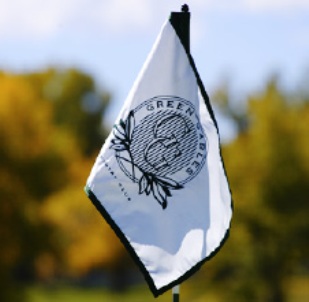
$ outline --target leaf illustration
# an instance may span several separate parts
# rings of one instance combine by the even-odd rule
[[[173,190],[182,189],[183,187],[182,185],[173,180],[169,178],[153,175],[154,174],[143,173],[142,177],[138,180],[139,186],[139,194],[143,194],[144,192],[147,196],[148,195],[152,192],[154,198],[155,198],[162,207],[164,210],[167,206],[167,198],[172,196],[171,192],[172,188]]]
[[[167,197],[162,188],[158,183],[154,183],[153,188],[153,194],[155,198],[161,205],[164,210],[167,206]]]
[[[120,154],[116,154],[116,158],[122,160],[120,161],[124,161],[128,163],[132,163],[130,162],[132,161],[124,157],[119,155]]]
[[[172,179],[164,177],[158,176],[156,176],[156,181],[163,186],[168,188],[176,190],[178,189],[182,189],[183,187],[182,185]]]
[[[131,110],[125,120],[120,120],[118,125],[114,125],[114,137],[116,137],[111,140],[111,144],[110,148],[116,150],[116,157],[119,159],[118,162],[122,170],[126,170],[123,163],[124,162],[130,163],[132,166],[132,171],[129,176],[134,182],[138,182],[139,188],[139,194],[145,194],[148,196],[151,192],[154,197],[162,207],[164,210],[167,206],[167,198],[172,196],[171,190],[175,190],[182,189],[183,185],[180,184],[174,180],[166,177],[155,175],[151,173],[142,172],[142,175],[139,179],[135,177],[135,170],[140,168],[134,164],[131,152],[130,151],[130,145],[135,125],[135,119],[133,110]],[[120,156],[120,151],[127,151],[126,157]],[[125,158],[127,157],[131,159]]]
[[[135,127],[135,123],[134,112],[135,111],[131,110],[126,120],[126,134],[128,139],[131,140],[134,127]]]
[[[172,195],[169,188],[165,186],[162,186],[162,188],[167,196],[169,197],[173,196]]]
[[[113,132],[115,136],[116,137],[120,139],[124,139],[125,141],[126,137],[126,134],[122,128],[118,125],[114,125],[114,130]]]
[[[114,134],[115,138],[123,142],[124,141],[126,141],[126,137],[120,133],[115,131],[114,130]]]
[[[122,151],[127,150],[127,149],[126,145],[120,144],[114,144],[110,146],[110,149],[113,149],[117,151]]]
[[[139,194],[140,194],[144,193],[148,185],[148,181],[145,175],[144,175],[140,178],[139,183]]]
[[[111,142],[112,144],[117,145],[123,144],[123,140],[122,140],[118,138],[114,139],[112,139]]]
[[[121,118],[119,124],[124,131],[126,127],[126,124]]]

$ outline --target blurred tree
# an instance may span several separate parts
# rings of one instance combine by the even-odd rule
[[[109,101],[109,95],[98,90],[91,77],[75,69],[65,70],[51,69],[34,74],[14,75],[0,73],[0,236],[2,240],[0,251],[0,301],[18,301],[22,299],[21,281],[39,278],[45,280],[57,275],[81,276],[98,267],[116,271],[129,263],[120,261],[126,258],[127,254],[112,231],[92,205],[82,190],[92,165],[106,135],[101,120]],[[225,291],[218,290],[216,296],[224,301],[250,301],[283,302],[285,297],[285,289],[289,282],[289,277],[304,269],[308,262],[308,239],[309,153],[309,97],[305,93],[289,95],[280,89],[276,80],[271,80],[261,93],[253,95],[249,98],[246,110],[237,111],[236,107],[231,105],[226,87],[217,96],[221,110],[238,125],[239,135],[222,149],[235,203],[235,212],[230,239],[220,253],[205,266],[206,276],[214,281],[213,288],[224,285]]]
[[[231,90],[230,86],[231,86],[229,79],[225,79],[215,91],[211,99],[215,106],[215,110],[218,109],[221,114],[224,118],[233,122],[237,130],[237,133],[241,133],[247,130],[248,124],[248,118],[246,110],[246,102],[237,101],[231,97]]]
[[[21,291],[16,289],[25,281],[30,281],[36,278],[49,278],[59,273],[64,274],[66,269],[81,274],[101,262],[105,263],[118,255],[114,246],[106,250],[106,242],[104,248],[100,248],[104,240],[108,241],[108,236],[101,236],[105,229],[102,225],[103,220],[94,215],[95,210],[82,191],[91,166],[104,140],[105,133],[102,127],[102,116],[109,100],[108,94],[97,90],[91,77],[77,70],[57,70],[51,69],[36,74],[14,75],[0,73],[0,190],[1,197],[0,210],[0,234],[2,241],[0,252],[0,276],[1,282],[0,301],[17,301],[22,298]]]
[[[105,111],[109,103],[110,97],[109,93],[98,91],[92,78],[88,75],[74,69],[62,70],[49,69],[46,72],[37,74],[30,74],[26,76],[35,89],[39,90],[42,98],[52,101],[54,113],[53,117],[55,124],[70,132],[75,137],[78,147],[83,154],[89,156],[96,152],[102,145],[103,138],[105,138],[107,133],[102,124],[102,115]]]
[[[280,90],[277,79],[273,78],[267,85],[264,91],[249,98],[246,115],[247,127],[243,128],[236,139],[223,148],[223,154],[235,203],[235,212],[232,225],[231,237],[226,246],[209,265],[208,275],[220,285],[224,284],[225,291],[220,291],[224,301],[253,301],[282,302],[286,300],[286,294],[290,278],[308,265],[309,245],[308,213],[309,207],[308,199],[309,193],[309,106],[308,97],[296,98]],[[240,119],[235,118],[236,124]]]
[[[0,190],[1,194],[0,215],[0,230],[2,245],[0,250],[1,284],[4,288],[0,291],[1,301],[9,301],[12,294],[16,295],[16,280],[32,279],[34,275],[34,266],[35,258],[45,249],[51,248],[48,241],[49,227],[37,218],[37,210],[40,202],[45,196],[58,189],[67,181],[67,174],[65,170],[64,158],[52,139],[54,129],[51,121],[52,113],[51,104],[42,101],[28,83],[22,77],[0,74],[0,97],[1,101],[0,112]],[[60,169],[64,169],[63,178],[56,177]]]
[[[82,191],[87,176],[93,164],[93,160],[89,160],[82,165],[76,166],[75,178],[81,178],[66,186],[64,189],[53,194],[48,197],[41,208],[41,217],[46,221],[53,225],[55,231],[54,244],[62,248],[62,265],[64,274],[71,277],[80,277],[90,272],[90,270],[100,268],[110,269],[117,268],[120,260],[125,252],[119,240],[101,216]]]

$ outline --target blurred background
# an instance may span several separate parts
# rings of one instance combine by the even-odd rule
[[[172,11],[179,11],[183,1],[128,0],[44,0],[0,0],[0,282],[0,301],[7,302],[88,301],[154,301],[140,273],[116,237],[82,191],[95,159],[163,23]],[[234,214],[230,237],[220,252],[195,275],[181,286],[181,300],[219,302],[224,301],[309,302],[309,132],[309,2],[305,0],[235,0],[187,0],[191,13],[191,51],[215,110],[221,134],[222,151],[234,201]],[[171,301],[171,294],[166,293],[156,301]]]

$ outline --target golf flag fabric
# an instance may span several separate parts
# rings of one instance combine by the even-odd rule
[[[152,292],[156,296],[185,280],[219,249],[227,237],[232,213],[231,195],[220,152],[218,128],[208,98],[195,67],[192,57],[181,41],[169,19],[164,25],[152,49],[124,104],[112,130],[98,156],[87,181],[85,190],[91,200],[116,233],[140,268]]]

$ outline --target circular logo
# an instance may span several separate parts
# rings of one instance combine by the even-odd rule
[[[145,192],[148,196],[152,190],[155,197],[153,185],[158,186],[159,194],[161,189],[163,197],[171,196],[170,189],[179,189],[183,188],[184,184],[193,179],[199,173],[205,162],[207,151],[207,141],[200,123],[198,115],[192,103],[182,98],[174,96],[159,96],[145,101],[130,112],[126,120],[120,121],[119,125],[115,126],[114,137],[111,148],[116,149],[116,156],[120,169],[133,181],[139,183],[139,194]]]

